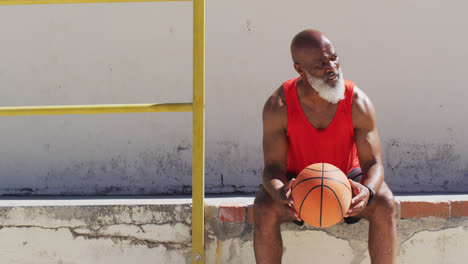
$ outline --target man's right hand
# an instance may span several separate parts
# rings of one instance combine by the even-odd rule
[[[275,188],[273,189],[272,198],[276,201],[288,212],[291,217],[299,221],[301,221],[301,219],[299,215],[296,211],[293,206],[294,202],[291,195],[291,190],[296,180],[295,177],[281,187],[276,189]]]

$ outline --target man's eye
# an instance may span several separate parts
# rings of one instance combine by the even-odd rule
[[[334,56],[330,58],[332,59],[330,60],[335,61],[337,58],[337,56]]]

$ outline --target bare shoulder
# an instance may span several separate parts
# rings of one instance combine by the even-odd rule
[[[280,87],[273,92],[273,93],[267,100],[264,107],[264,111],[280,111],[284,108],[286,107],[286,103],[284,91],[284,87],[280,85]]]
[[[370,99],[359,87],[355,86],[353,96],[352,112],[353,124],[354,128],[363,128],[372,129],[375,125],[376,119],[376,114],[374,105]]]
[[[285,129],[287,126],[287,108],[284,90],[284,86],[280,86],[267,100],[264,106],[263,111],[263,119],[264,123],[267,122],[271,122],[284,127]]]

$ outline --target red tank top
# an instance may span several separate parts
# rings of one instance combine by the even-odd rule
[[[287,135],[288,139],[287,162],[287,171],[297,175],[302,170],[310,164],[322,162],[333,164],[347,174],[354,168],[360,167],[356,146],[352,118],[352,101],[353,97],[354,83],[345,79],[345,98],[340,101],[335,115],[331,123],[324,130],[319,130],[312,126],[307,119],[300,105],[297,93],[296,86],[298,78],[283,82],[284,91],[287,105],[288,117]]]

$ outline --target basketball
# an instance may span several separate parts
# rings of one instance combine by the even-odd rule
[[[350,184],[345,174],[338,168],[333,165],[326,163],[317,163],[309,166],[302,170],[297,177],[291,193],[295,209],[303,220],[310,225],[317,227],[328,227],[336,224],[341,221],[348,210],[352,199],[352,193]]]

